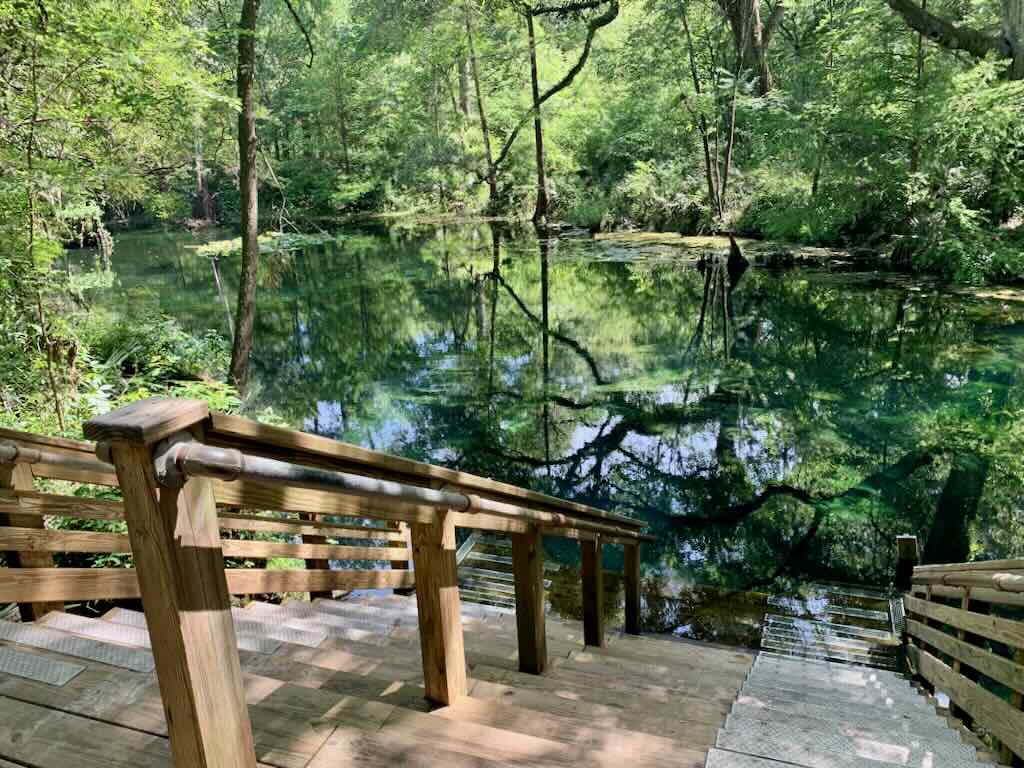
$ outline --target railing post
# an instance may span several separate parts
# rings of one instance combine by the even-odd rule
[[[901,535],[896,537],[897,551],[897,563],[895,579],[895,586],[901,593],[911,589],[914,566],[919,563],[919,550],[916,536],[908,535]]]
[[[31,469],[28,464],[0,463],[0,489],[31,491],[34,487]],[[28,568],[54,568],[53,556],[44,552],[23,552],[5,552],[6,561],[11,567]],[[35,603],[18,603],[18,609],[21,620],[27,622],[38,620],[51,611],[62,611],[65,605],[60,602],[39,602]],[[40,516],[8,514],[0,514],[0,526],[11,526],[44,529],[44,519]]]
[[[162,441],[191,431],[199,439],[208,411],[204,402],[155,399],[136,403],[86,423],[85,432],[114,463],[124,499],[124,508],[174,759],[179,768],[255,768],[256,761],[251,728],[242,682],[211,481],[204,478],[187,479],[181,487],[158,487],[153,449]]]
[[[526,533],[515,533],[511,534],[516,607],[519,666],[520,671],[535,674],[543,674],[547,665],[543,556],[542,536],[538,527],[534,526]]]
[[[638,540],[635,544],[630,543],[624,545],[624,571],[625,633],[636,635],[641,634],[640,597],[640,544]]]
[[[307,570],[330,570],[330,560],[319,559],[305,559],[305,566]],[[327,537],[314,534],[303,533],[301,536],[302,543],[307,544],[327,544]],[[329,590],[325,591],[313,591],[309,592],[309,598],[311,601],[320,598],[325,598],[329,599],[333,597],[333,592]],[[317,516],[312,514],[299,514],[301,520],[316,522]]]
[[[403,521],[388,521],[387,529],[396,531],[402,535],[405,547],[404,551],[396,552],[392,555],[393,558],[390,564],[392,569],[414,570],[414,566],[412,548],[411,530],[409,524]],[[395,594],[408,595],[414,594],[415,587],[405,588],[394,589]]]
[[[419,628],[426,698],[436,704],[448,705],[467,694],[466,667],[457,576],[455,528],[451,513],[446,510],[438,509],[433,523],[414,523],[411,527]]]
[[[596,534],[593,539],[580,539],[582,570],[582,592],[584,635],[584,644],[594,647],[605,647],[604,618],[604,595],[602,561],[602,546],[600,536]]]

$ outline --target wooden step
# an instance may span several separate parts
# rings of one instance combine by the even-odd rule
[[[685,733],[674,739],[612,726],[597,719],[569,717],[507,704],[499,701],[486,701],[468,697],[453,705],[436,710],[433,715],[461,721],[470,721],[506,730],[593,749],[609,750],[623,758],[652,765],[681,764],[703,765],[707,744],[713,742],[717,729],[714,725],[691,723]]]

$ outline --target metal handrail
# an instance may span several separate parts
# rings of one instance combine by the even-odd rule
[[[484,513],[554,528],[570,528],[624,538],[643,538],[637,531],[555,512],[543,511],[451,490],[427,488],[244,454],[237,449],[213,447],[192,440],[170,444],[156,458],[158,481],[167,486],[181,485],[188,476],[199,476],[228,481],[243,480],[264,485],[296,487],[360,497],[387,499],[400,504],[426,506],[473,514]]]
[[[236,449],[215,447],[192,441],[172,443],[157,451],[156,464],[157,479],[165,486],[180,486],[188,476],[202,476],[226,481],[243,480],[264,485],[298,487],[359,497],[387,499],[399,504],[425,506],[468,513],[483,513],[505,518],[521,520],[549,528],[569,528],[625,539],[646,540],[651,537],[636,530],[556,512],[537,509],[481,497],[446,488],[433,489],[343,472],[323,469],[245,454]],[[46,464],[102,473],[113,474],[115,470],[111,464],[97,459],[86,459],[0,440],[0,463]],[[105,446],[97,446],[103,456]]]

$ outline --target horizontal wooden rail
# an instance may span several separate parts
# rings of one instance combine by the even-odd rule
[[[1024,666],[981,647],[974,645],[913,619],[907,619],[907,633],[955,659],[1016,691],[1024,691]]]
[[[430,522],[430,510],[443,509],[466,515],[484,514],[542,525],[553,531],[562,527],[619,537],[636,538],[638,531],[616,525],[484,498],[452,490],[424,488],[403,483],[376,479],[350,473],[323,469],[245,454],[236,449],[227,449],[204,445],[198,442],[182,442],[169,447],[167,454],[157,458],[157,465],[165,468],[169,482],[181,482],[172,476],[175,471],[186,477],[205,477],[229,483],[239,480],[288,490],[301,489],[385,502],[390,506],[410,507],[426,514],[426,519],[417,522]],[[373,514],[376,509],[372,505],[363,507],[366,514]]]
[[[413,484],[426,485],[442,484],[461,491],[529,503],[536,508],[562,512],[586,519],[602,520],[630,528],[644,528],[646,522],[509,484],[443,467],[422,463],[318,436],[274,426],[235,416],[211,412],[206,428],[206,441],[211,445],[239,448],[245,452],[309,465],[355,472]]]
[[[999,605],[1024,606],[1024,560],[998,560],[913,567],[908,593],[902,598],[908,614],[905,624],[908,660],[918,675],[950,696],[955,711],[962,711],[978,726],[999,740],[995,745],[1003,763],[1011,764],[1014,754],[1024,759],[1024,621],[993,614]],[[984,685],[981,676],[1010,689],[1010,701],[1005,701]],[[959,607],[942,604],[945,599],[957,599]],[[952,664],[947,664],[940,656],[948,657]]]
[[[346,526],[340,524],[260,516],[255,514],[233,513],[221,511],[217,513],[220,530],[228,530],[295,535],[311,533],[337,539],[364,540],[376,540],[388,542],[390,546],[405,548],[405,542],[402,533],[390,529],[365,526]],[[124,520],[124,511],[122,501],[65,496],[28,491],[0,491],[0,514],[9,514],[62,517],[76,519],[103,520]]]
[[[913,575],[914,583],[923,584],[939,584],[948,586],[979,587],[1005,592],[1024,593],[1024,573],[1010,573],[991,571],[945,571]]]
[[[0,551],[39,552],[110,553],[131,553],[129,535],[103,532],[6,527],[0,527]],[[297,544],[282,542],[224,539],[221,543],[222,552],[226,557],[259,558],[283,557],[303,559],[390,561],[402,561],[405,557],[405,550],[387,547],[356,547],[326,544]]]
[[[21,602],[108,600],[137,598],[141,595],[135,569],[111,568],[4,568],[0,580],[0,602]],[[407,588],[414,585],[413,571],[403,570],[273,570],[240,568],[224,570],[229,592],[233,594],[246,594],[387,588]]]
[[[939,585],[928,585],[932,592],[933,596],[937,597],[960,600],[969,594],[971,602],[982,603],[1019,606],[1024,608],[1024,594],[1009,592],[1002,592],[998,590],[985,588],[974,588]],[[913,585],[911,591],[914,596],[925,596],[927,592],[925,585]]]
[[[958,673],[926,650],[912,646],[907,646],[908,658],[918,674],[934,686],[946,692],[955,704],[969,714],[975,723],[991,733],[1017,755],[1024,755],[1024,713],[975,682]]]
[[[1024,622],[1020,622],[942,605],[906,595],[903,602],[909,612],[1000,642],[1019,648],[1024,648]]]
[[[965,563],[919,565],[913,569],[914,581],[919,581],[919,576],[940,573],[978,571],[989,571],[1010,572],[1017,571],[1024,572],[1024,559],[1011,559],[1005,560],[976,561]]]

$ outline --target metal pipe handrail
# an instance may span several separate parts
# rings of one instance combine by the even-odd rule
[[[402,504],[425,506],[468,513],[484,513],[506,518],[521,520],[551,528],[570,528],[637,540],[644,537],[636,531],[554,512],[543,511],[451,490],[427,488],[244,454],[237,449],[215,447],[192,441],[170,444],[156,459],[157,478],[162,484],[170,486],[181,485],[188,476],[201,476],[229,482],[240,480],[266,485],[284,485],[360,497],[386,499]]]
[[[64,453],[50,451],[31,447],[8,441],[0,441],[0,464],[43,464],[105,474],[115,474],[115,468],[110,464],[97,459],[78,458]]]
[[[1024,593],[1024,576],[1020,573],[992,572],[962,571],[954,572],[923,574],[914,574],[913,583],[920,585],[938,584],[946,586],[973,587],[988,588],[1006,592]]]

